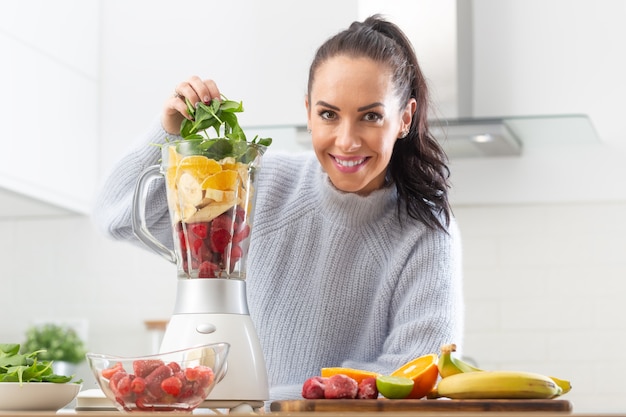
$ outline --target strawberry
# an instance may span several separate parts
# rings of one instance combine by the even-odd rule
[[[213,263],[208,261],[204,261],[199,265],[198,270],[198,277],[201,278],[212,278],[217,277],[217,271],[219,271],[219,266]]]
[[[374,399],[378,398],[379,394],[376,384],[376,378],[372,377],[368,377],[363,379],[358,385],[357,398],[360,399]]]
[[[206,366],[199,365],[197,366],[199,373],[198,379],[196,380],[198,385],[198,389],[204,389],[210,386],[214,381],[214,373],[212,369]]]
[[[308,399],[324,399],[325,397],[324,393],[325,387],[326,378],[316,376],[310,378],[305,381],[303,385],[301,394],[303,398]]]
[[[144,378],[142,377],[136,377],[132,380],[131,385],[131,391],[135,393],[136,394],[140,394],[144,392],[146,387],[146,382]]]
[[[167,378],[171,377],[173,374],[171,368],[165,365],[161,365],[155,369],[145,378],[146,382],[146,391],[155,398],[160,398],[162,395],[161,382]]]
[[[343,398],[352,399],[356,398],[358,391],[358,383],[352,378],[343,374],[336,374],[326,379],[324,391],[324,397],[327,399],[338,399]]]
[[[111,367],[102,370],[101,375],[103,378],[110,379],[113,375],[119,371],[124,371],[122,363],[118,362],[116,364]]]
[[[181,371],[181,369],[180,365],[176,362],[171,362],[167,364],[168,368],[169,366],[175,374],[180,371]]]
[[[153,359],[149,360],[137,360],[133,362],[133,369],[135,376],[145,378],[153,371],[160,366],[165,364],[162,360]]]
[[[160,386],[162,390],[166,393],[171,395],[175,397],[179,395],[181,391],[182,386],[182,382],[177,376],[171,376],[166,378],[162,381]]]
[[[241,258],[243,254],[243,251],[240,246],[236,245],[233,245],[231,249],[231,262],[235,261],[235,262]]]
[[[246,217],[246,212],[242,207],[238,206],[236,208],[235,216],[235,220],[237,224],[240,224],[244,222]]]
[[[224,230],[230,232],[232,229],[232,220],[231,216],[227,213],[223,213],[212,220],[211,225],[211,231]]]
[[[189,228],[194,235],[201,239],[205,239],[207,237],[208,233],[208,225],[205,223],[197,223],[189,225],[188,226]]]
[[[250,226],[247,224],[243,224],[234,235],[232,239],[233,243],[238,243],[242,241],[248,237],[250,233]]]
[[[218,253],[223,253],[225,249],[231,241],[231,236],[228,230],[222,229],[218,229],[216,230],[212,228],[210,237],[211,245],[211,251]]]
[[[131,388],[132,382],[135,377],[133,374],[129,375],[127,374],[121,378],[117,384],[117,391],[119,396],[124,397],[131,393]]]
[[[120,380],[128,375],[124,370],[121,370],[112,375],[110,379],[109,380],[109,387],[116,395],[117,397],[118,393],[118,385]]]

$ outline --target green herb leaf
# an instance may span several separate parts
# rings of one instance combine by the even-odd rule
[[[258,154],[258,149],[254,144],[266,147],[273,143],[271,138],[258,139],[258,135],[253,141],[248,142],[244,131],[240,125],[236,114],[244,111],[242,102],[231,101],[222,96],[222,100],[213,99],[208,105],[200,101],[195,107],[186,99],[188,113],[192,116],[193,120],[184,119],[181,124],[180,135],[186,141],[201,141],[194,145],[194,149],[200,152],[211,159],[220,160],[226,157],[233,157],[238,161],[247,163],[255,159]],[[214,131],[216,136],[212,138],[208,131]]]

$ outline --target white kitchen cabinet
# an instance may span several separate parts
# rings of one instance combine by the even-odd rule
[[[121,0],[102,1],[102,124],[102,166],[104,172],[116,161],[133,140],[140,136],[157,117],[166,98],[172,94],[177,84],[192,75],[216,80],[222,93],[230,99],[243,101],[245,111],[239,118],[243,126],[293,126],[306,124],[305,97],[309,66],[317,47],[326,39],[358,18],[358,1],[323,0],[314,2],[283,0],[246,0],[235,2],[195,1],[166,1],[138,0],[130,2]]]
[[[2,147],[0,169],[0,188],[6,191],[1,202],[3,216],[12,214],[11,208],[15,206],[15,216],[21,216],[25,205],[31,207],[37,200],[42,202],[41,210],[32,210],[37,213],[88,212],[97,176],[98,160],[98,0],[69,0],[53,2],[31,0],[18,2],[1,2],[0,7],[0,48],[3,63],[0,67],[0,89],[3,95],[0,105],[2,117]],[[15,199],[24,195],[24,205]],[[73,18],[67,17],[70,10]]]

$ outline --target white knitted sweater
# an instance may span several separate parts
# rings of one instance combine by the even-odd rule
[[[397,193],[394,186],[375,191],[366,197],[335,190],[313,154],[281,155],[270,150],[263,158],[257,184],[257,201],[247,269],[247,290],[250,315],[256,327],[266,360],[272,399],[301,398],[302,383],[308,378],[319,374],[322,367],[342,366],[389,373],[411,359],[429,353],[437,353],[443,343],[462,343],[464,317],[462,292],[460,239],[454,218],[447,233],[430,229],[403,214],[403,222],[398,222],[396,206]],[[157,164],[160,150],[149,143],[164,143],[167,134],[156,124],[151,131],[117,164],[103,186],[94,211],[95,222],[108,234],[117,239],[134,240],[130,218],[132,194],[139,173],[148,165]],[[148,227],[159,239],[171,247],[172,237],[163,185],[154,186],[147,204]]]

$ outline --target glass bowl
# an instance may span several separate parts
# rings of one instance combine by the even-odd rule
[[[217,383],[222,379],[226,371],[226,361],[230,345],[226,343],[214,343],[175,351],[139,357],[122,357],[103,354],[90,353],[86,355],[90,367],[102,391],[115,405],[121,412],[144,412],[155,411],[178,412],[191,412],[203,402]]]

